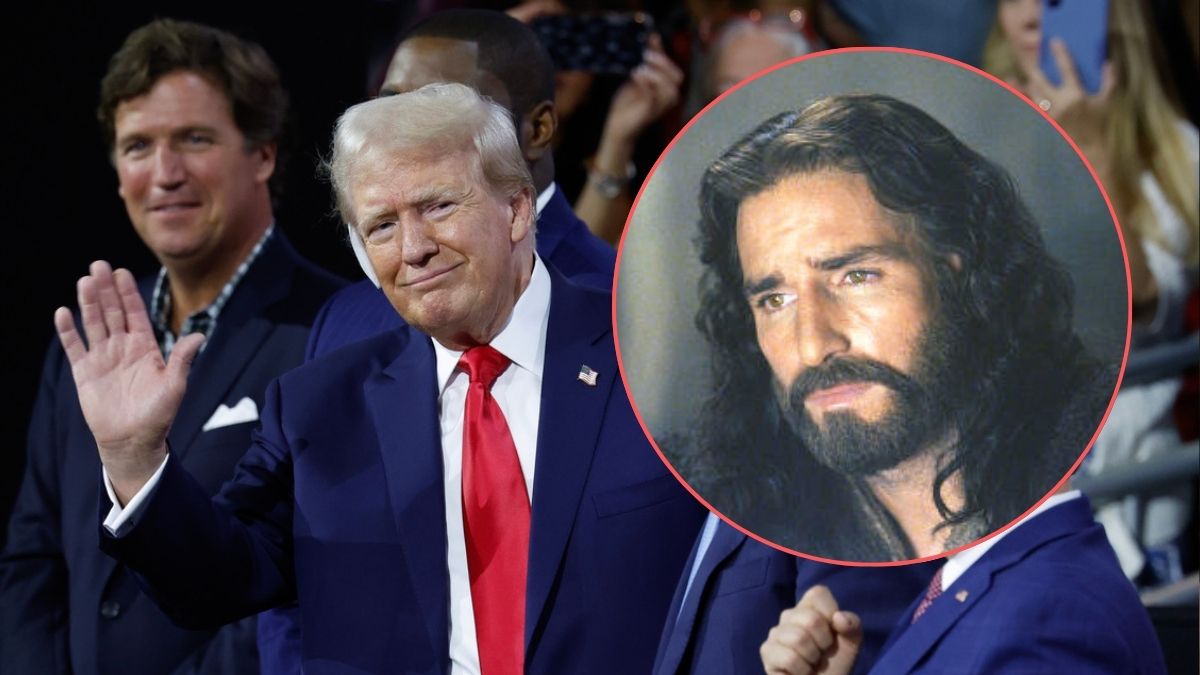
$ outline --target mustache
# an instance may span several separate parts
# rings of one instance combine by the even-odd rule
[[[793,382],[789,388],[787,398],[789,407],[795,411],[803,410],[804,402],[810,395],[817,391],[852,382],[876,382],[892,389],[902,396],[919,396],[922,392],[922,387],[911,377],[890,366],[874,360],[842,357],[810,368],[802,372]]]

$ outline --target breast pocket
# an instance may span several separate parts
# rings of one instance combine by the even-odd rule
[[[635,511],[686,496],[686,492],[672,475],[667,474],[659,477],[594,495],[593,500],[597,518],[605,518]]]

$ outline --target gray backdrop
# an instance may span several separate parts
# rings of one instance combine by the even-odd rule
[[[693,243],[697,231],[699,182],[706,167],[744,134],[777,112],[799,109],[822,97],[853,92],[886,94],[918,106],[953,131],[964,142],[1009,171],[1042,228],[1050,252],[1068,267],[1076,287],[1076,329],[1096,356],[1118,366],[1125,346],[1127,307],[1124,263],[1111,216],[1085,165],[1056,130],[1023,100],[980,74],[937,59],[898,52],[840,52],[811,57],[762,76],[718,102],[681,134],[650,176],[626,232],[618,272],[616,319],[624,375],[641,416],[653,436],[688,428],[709,390],[708,347],[692,323],[697,309],[700,266]]]

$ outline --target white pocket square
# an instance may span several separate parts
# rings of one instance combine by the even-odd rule
[[[203,427],[201,431],[208,431],[214,429],[241,423],[257,421],[259,417],[256,403],[250,397],[243,397],[233,408],[221,403]]]

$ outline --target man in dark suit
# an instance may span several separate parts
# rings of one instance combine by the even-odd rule
[[[871,673],[955,672],[988,673],[1026,672],[1165,674],[1162,650],[1136,592],[1122,572],[1101,526],[1094,522],[1087,499],[1076,492],[1055,495],[1016,526],[975,547],[949,557],[927,592],[912,600]],[[770,674],[846,673],[855,661],[862,622],[853,612],[858,607],[819,587],[783,615],[762,649],[762,664]],[[823,656],[827,668],[816,669]]]
[[[828,564],[800,558],[761,543],[710,514],[677,586],[656,656],[654,675],[721,675],[727,673],[757,672],[761,666],[759,649],[766,635],[783,611],[792,607],[809,588],[819,583],[831,589],[847,606],[859,608],[864,632],[854,673],[866,673],[905,607],[926,587],[933,572],[931,563],[881,568],[870,568]]]
[[[538,219],[536,249],[539,256],[577,283],[606,290],[611,289],[615,250],[591,233],[575,213],[554,180],[554,160],[551,145],[558,122],[554,104],[554,66],[534,33],[527,26],[503,13],[485,10],[457,9],[435,13],[413,28],[399,44],[386,72],[380,95],[400,94],[434,82],[454,82],[468,85],[508,109],[516,122],[520,147],[535,184]],[[308,359],[345,345],[402,325],[403,321],[387,302],[355,237],[350,238],[368,279],[352,285],[335,295],[319,314],[308,347]]]
[[[215,494],[245,449],[268,382],[301,361],[309,326],[321,303],[342,284],[299,257],[273,222],[270,188],[287,101],[274,66],[260,47],[204,25],[158,20],[133,32],[113,59],[103,83],[99,113],[119,178],[119,191],[138,234],[163,265],[160,274],[141,283],[135,291],[152,309],[145,347],[156,354],[172,352],[187,333],[206,337],[205,350],[195,359],[193,383],[168,434],[178,463],[206,494]],[[0,673],[112,673],[257,672],[253,620],[198,631],[178,628],[139,590],[132,574],[98,550],[94,505],[103,498],[95,442],[85,423],[63,351],[55,342],[47,355],[29,436],[27,468],[0,565]]]
[[[458,9],[436,13],[411,29],[397,47],[385,75],[380,95],[393,95],[411,91],[433,82],[455,82],[468,85],[507,108],[518,123],[518,141],[538,195],[535,203],[538,214],[536,249],[539,256],[578,284],[610,290],[616,251],[597,237],[578,219],[554,181],[554,163],[551,144],[558,123],[554,106],[554,67],[534,33],[524,24],[498,11]],[[317,315],[305,355],[309,360],[340,347],[404,325],[380,288],[358,238],[351,233],[349,238],[368,278],[336,293]],[[263,673],[284,675],[298,671],[300,655],[300,627],[298,610],[293,606],[266,611],[259,619],[259,649]]]
[[[408,325],[313,361],[283,377],[269,390],[260,432],[233,480],[214,501],[168,456],[165,435],[198,341],[185,337],[168,363],[139,347],[145,315],[125,273],[98,266],[79,284],[87,349],[68,312],[61,309],[55,318],[113,494],[100,545],[139,573],[172,618],[188,625],[213,625],[298,598],[302,619],[304,672],[607,673],[648,671],[672,591],[703,513],[650,450],[619,383],[611,336],[609,295],[573,285],[534,255],[533,185],[506,112],[463,85],[442,84],[353,106],[339,121],[330,171],[344,220],[353,225],[387,297]]]

